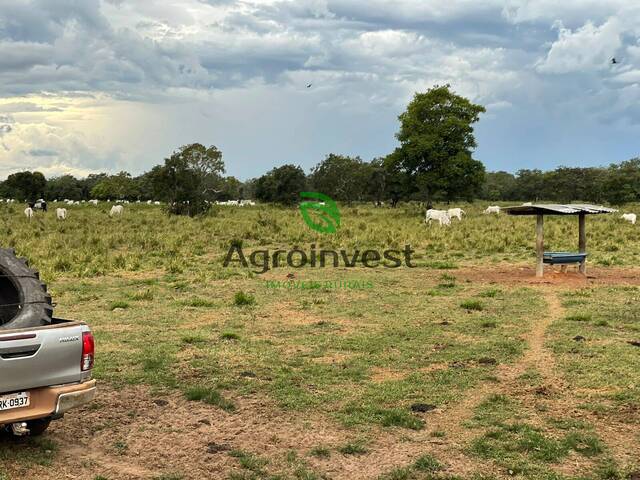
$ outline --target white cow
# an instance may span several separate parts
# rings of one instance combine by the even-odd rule
[[[97,206],[98,204],[98,200],[96,199],[93,199],[89,200],[89,202],[90,203]]]
[[[426,213],[425,222],[429,225],[431,220],[437,220],[441,226],[444,225],[450,225],[451,221],[449,216],[447,212],[443,210],[428,209]]]
[[[447,210],[447,215],[451,218],[457,217],[460,222],[462,219],[462,215],[467,214],[460,208],[452,208]]]
[[[31,207],[27,207],[24,211],[24,213],[28,220],[30,220],[33,218],[34,212],[32,208]]]
[[[108,216],[112,217],[115,215],[122,215],[124,208],[122,205],[113,205]]]
[[[489,214],[493,213],[498,214],[500,213],[500,207],[498,206],[488,206],[487,209],[484,210],[483,214]]]
[[[56,216],[58,220],[65,220],[67,217],[67,209],[65,208],[57,208],[56,211]]]
[[[621,218],[635,225],[636,221],[636,214],[632,213],[626,213],[621,216]]]

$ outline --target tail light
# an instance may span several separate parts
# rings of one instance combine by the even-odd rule
[[[81,371],[87,371],[92,369],[94,364],[94,360],[95,346],[94,338],[91,332],[83,332],[82,341],[82,352],[81,367]]]

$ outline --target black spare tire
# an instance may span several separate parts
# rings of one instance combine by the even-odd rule
[[[51,295],[47,291],[46,284],[40,281],[38,272],[29,268],[26,259],[16,257],[14,249],[0,249],[0,329],[13,329],[26,328],[47,325],[52,322],[53,310]]]

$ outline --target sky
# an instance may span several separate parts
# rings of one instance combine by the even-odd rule
[[[487,107],[476,127],[477,149],[474,155],[490,170],[549,169],[559,166],[607,165],[640,156],[640,1],[625,0],[313,0],[0,0],[0,179],[15,171],[37,169],[49,177],[67,173],[82,177],[91,173],[127,171],[137,175],[160,163],[181,145],[196,142],[221,148],[228,173],[242,179],[257,177],[275,166],[291,162],[308,170],[330,153],[360,156],[364,161],[386,155],[396,147],[397,118],[416,92],[424,92],[433,85],[449,83],[455,92]]]

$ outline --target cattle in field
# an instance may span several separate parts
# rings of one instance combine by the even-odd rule
[[[428,209],[426,213],[425,222],[430,225],[431,220],[437,220],[441,226],[443,225],[447,226],[451,224],[450,218],[447,212],[443,210]]]
[[[451,219],[452,218],[456,217],[460,222],[462,219],[462,215],[466,215],[466,212],[460,208],[451,208],[447,210],[447,213]]]
[[[113,205],[108,216],[112,217],[115,215],[119,216],[123,214],[124,208],[122,205]]]
[[[637,217],[636,214],[632,213],[626,213],[621,216],[622,219],[631,223],[635,225]]]
[[[500,214],[500,207],[498,206],[489,206],[484,210],[483,214]]]

